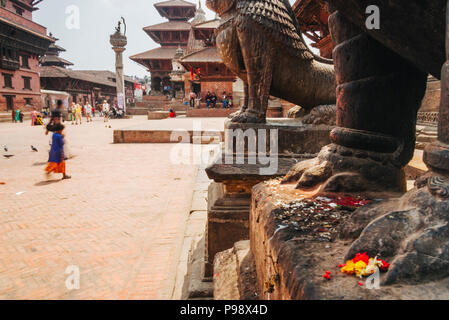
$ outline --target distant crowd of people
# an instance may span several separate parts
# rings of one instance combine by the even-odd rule
[[[105,99],[104,101],[96,104],[96,106],[93,106],[87,101],[83,104],[72,102],[71,106],[67,108],[62,104],[58,105],[56,108],[61,114],[62,121],[71,121],[73,125],[81,125],[84,117],[87,123],[92,122],[94,117],[97,115],[104,118],[104,122],[108,122],[110,118],[122,118],[125,114],[123,109],[120,109],[116,103],[111,106]],[[36,107],[30,112],[31,118],[31,126],[44,125],[43,119],[49,117],[51,112],[48,108],[44,108],[39,112]],[[24,118],[24,113],[18,107],[11,110],[12,120],[13,123],[22,123]]]
[[[222,103],[222,107],[225,108],[232,108],[233,104],[232,95],[227,94],[224,90],[219,100],[216,93],[214,92],[212,93],[208,90],[205,96],[204,99],[207,108],[216,108],[217,104],[218,101]],[[189,104],[191,108],[195,107],[197,101],[201,103],[203,100],[203,98],[198,95],[194,92],[192,91],[189,95]]]

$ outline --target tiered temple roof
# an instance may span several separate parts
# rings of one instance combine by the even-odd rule
[[[169,21],[154,25],[148,26],[142,29],[158,44],[162,47],[131,56],[130,59],[146,67],[151,72],[170,72],[172,69],[172,61],[178,47],[185,49],[187,46],[191,25],[188,20],[195,16],[196,5],[187,1],[179,0],[171,0],[157,3],[154,5],[161,16],[167,18]]]
[[[63,48],[59,46],[54,43],[52,43],[49,47],[45,55],[46,56],[41,57],[40,62],[41,66],[56,66],[65,68],[67,66],[71,66],[74,64],[73,63],[64,59],[60,57],[59,56],[60,52],[64,52],[67,51]],[[56,42],[58,39],[54,38]]]
[[[168,0],[170,1],[165,1],[157,3],[154,6],[158,11],[160,15],[170,20],[184,20],[186,21],[194,17],[195,13],[196,7],[195,5],[189,2],[181,0]]]

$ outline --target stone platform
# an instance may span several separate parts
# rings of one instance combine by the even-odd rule
[[[11,112],[0,112],[0,122],[12,122],[12,119]],[[24,116],[23,120],[31,120],[31,113],[29,112],[23,112]]]
[[[221,142],[224,138],[223,128],[224,118],[208,119],[189,119],[180,117],[178,118],[171,118],[159,120],[150,120],[142,124],[116,130],[114,130],[113,137],[113,143],[177,143],[181,142],[188,143],[199,143],[204,144]]]
[[[169,114],[171,114],[167,111],[149,111],[148,114],[148,120],[157,120],[169,118]]]
[[[187,117],[227,117],[231,114],[238,111],[240,109],[236,108],[229,109],[217,108],[202,108],[198,109],[190,108],[187,111]]]

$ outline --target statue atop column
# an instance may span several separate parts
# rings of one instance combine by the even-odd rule
[[[126,28],[126,21],[122,16],[120,21],[119,19],[116,29],[115,27],[116,32],[110,36],[110,41],[112,48],[116,54],[116,76],[117,98],[117,104],[119,109],[123,109],[126,113],[125,88],[124,84],[123,61],[123,52],[126,50],[125,47],[127,45]],[[123,22],[124,28],[124,33],[121,32],[121,26]]]

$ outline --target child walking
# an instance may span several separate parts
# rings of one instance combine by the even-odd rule
[[[72,177],[66,174],[66,169],[64,153],[64,133],[63,135],[64,126],[58,120],[54,119],[54,123],[47,126],[47,130],[54,132],[52,138],[52,142],[49,157],[48,163],[45,169],[47,176],[51,173],[62,173],[63,175],[62,180],[69,179]]]

